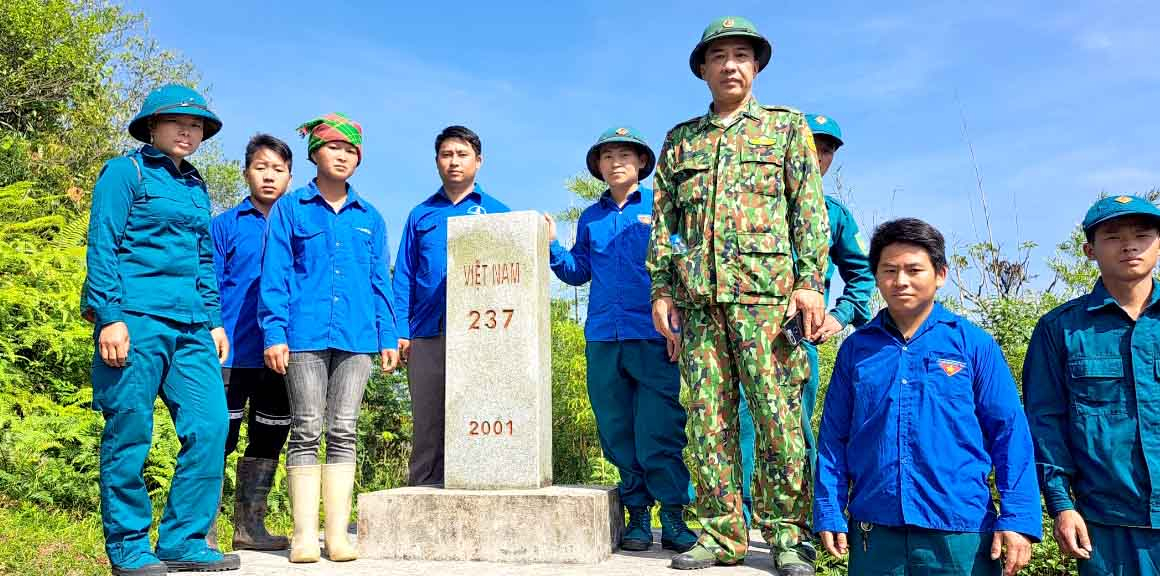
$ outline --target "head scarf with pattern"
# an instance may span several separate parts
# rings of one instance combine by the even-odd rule
[[[308,147],[307,154],[309,158],[314,151],[321,147],[327,142],[338,141],[348,142],[356,147],[360,164],[362,156],[362,129],[360,124],[339,113],[330,113],[302,124],[297,129],[300,135],[308,138]]]

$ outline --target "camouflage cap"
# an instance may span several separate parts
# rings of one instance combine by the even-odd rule
[[[625,126],[617,126],[609,129],[602,133],[595,144],[589,148],[586,158],[587,166],[591,174],[596,178],[603,181],[602,175],[599,168],[599,157],[601,145],[614,143],[626,143],[634,146],[647,157],[645,165],[638,173],[638,180],[643,180],[650,175],[655,166],[655,155],[644,139],[635,129]]]
[[[815,136],[820,135],[828,136],[836,140],[839,146],[844,144],[841,130],[837,122],[833,118],[818,114],[808,114],[806,116],[808,125],[811,131]]]
[[[1091,206],[1086,215],[1082,224],[1085,233],[1090,238],[1096,227],[1103,223],[1116,218],[1128,216],[1143,216],[1152,218],[1160,225],[1160,208],[1147,199],[1137,196],[1119,196],[1103,198]]]
[[[771,58],[773,49],[769,41],[757,31],[756,26],[748,19],[741,17],[726,16],[715,20],[706,27],[699,42],[690,55],[689,62],[691,70],[696,77],[701,78],[699,68],[704,62],[704,52],[711,43],[717,40],[728,37],[743,37],[751,39],[754,43],[758,72],[765,68]]]

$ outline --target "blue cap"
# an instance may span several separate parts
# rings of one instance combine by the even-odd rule
[[[129,124],[128,131],[135,139],[150,144],[149,120],[152,116],[171,114],[197,116],[204,120],[203,141],[208,140],[221,130],[222,121],[210,110],[204,97],[191,88],[177,84],[169,84],[160,87],[150,93],[146,98],[140,111]]]
[[[825,135],[834,138],[840,146],[844,144],[840,127],[836,121],[832,118],[821,114],[809,114],[806,116],[808,125],[814,135]]]
[[[1102,198],[1090,207],[1082,224],[1085,234],[1090,235],[1097,226],[1112,219],[1127,216],[1143,216],[1152,218],[1160,222],[1160,208],[1147,199],[1137,196],[1120,196]]]

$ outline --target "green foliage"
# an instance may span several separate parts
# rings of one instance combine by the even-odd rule
[[[58,576],[104,576],[110,573],[109,563],[105,557],[102,530],[99,516],[91,513],[63,513],[53,510],[47,510],[33,504],[0,500],[0,574],[38,574]]]
[[[92,512],[97,509],[98,446],[103,420],[91,408],[89,373],[93,359],[93,328],[79,317],[79,299],[84,277],[84,247],[88,224],[88,194],[105,160],[135,146],[124,128],[150,89],[167,82],[198,83],[193,67],[177,54],[161,49],[147,33],[144,19],[103,0],[16,0],[0,3],[0,335],[0,501],[34,503],[48,510]],[[161,504],[172,477],[179,442],[166,409],[158,402],[155,417],[153,448],[144,470],[147,487],[156,504]],[[218,148],[207,146],[195,161],[206,176],[216,200],[231,201],[241,189],[238,163],[227,160]]]
[[[99,83],[103,60],[101,36],[116,25],[120,15],[117,10],[100,9],[94,2],[73,2],[66,0],[5,2],[0,9],[0,110],[0,126],[18,132],[41,132],[58,128],[67,116],[69,101]]]
[[[615,483],[619,474],[602,458],[595,420],[587,394],[586,375],[585,338],[581,327],[568,318],[568,303],[558,300],[552,302],[552,370],[553,432],[553,476],[556,484]]]
[[[0,389],[0,500],[35,503],[48,509],[80,511],[98,510],[99,444],[103,423],[100,414],[90,409],[91,397],[88,389],[78,392],[69,403],[58,403],[49,396],[11,387]],[[166,409],[159,401],[155,406],[153,447],[145,464],[144,475],[149,493],[157,507],[164,503],[179,448],[176,432]]]
[[[215,140],[201,146],[196,156],[192,161],[204,179],[209,193],[214,214],[222,212],[236,205],[248,192],[244,183],[240,161],[227,159],[220,146]]]
[[[43,395],[17,391],[0,393],[0,495],[13,501],[33,503],[38,505],[81,510],[98,508],[97,480],[99,471],[98,450],[101,426],[100,416],[91,410],[75,405],[59,405]]]
[[[409,392],[405,373],[385,374],[377,370],[367,386],[357,428],[358,434],[357,458],[358,462],[360,491],[371,491],[406,486],[413,430]]]
[[[0,244],[0,335],[0,384],[34,391],[50,393],[57,401],[69,398],[87,383],[92,357],[92,327],[81,321],[79,311],[79,296],[83,279],[83,250],[57,250],[35,237],[19,236]]]

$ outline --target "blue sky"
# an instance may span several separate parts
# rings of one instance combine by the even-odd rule
[[[657,151],[671,126],[704,112],[710,100],[706,86],[690,74],[686,61],[704,26],[717,15],[748,16],[774,44],[773,60],[754,85],[758,100],[830,115],[840,121],[847,143],[836,159],[863,230],[891,217],[918,216],[936,224],[955,245],[985,238],[974,173],[963,131],[964,117],[990,207],[995,238],[1009,247],[1022,240],[1037,241],[1036,263],[1048,257],[1099,193],[1137,193],[1160,185],[1160,155],[1153,139],[1160,131],[1160,6],[1153,2],[740,2],[303,2],[201,1],[194,20],[189,5],[152,0],[128,2],[128,7],[145,13],[160,44],[183,53],[200,69],[225,128],[219,137],[227,152],[239,159],[249,135],[264,130],[292,142],[297,156],[295,183],[305,184],[313,172],[293,127],[316,115],[338,110],[362,122],[366,135],[364,163],[352,182],[384,212],[394,244],[409,209],[438,188],[432,140],[443,126],[462,123],[482,134],[485,160],[479,182],[515,209],[557,210],[570,205],[563,181],[584,170],[583,155],[599,133],[615,124],[639,127]]]

